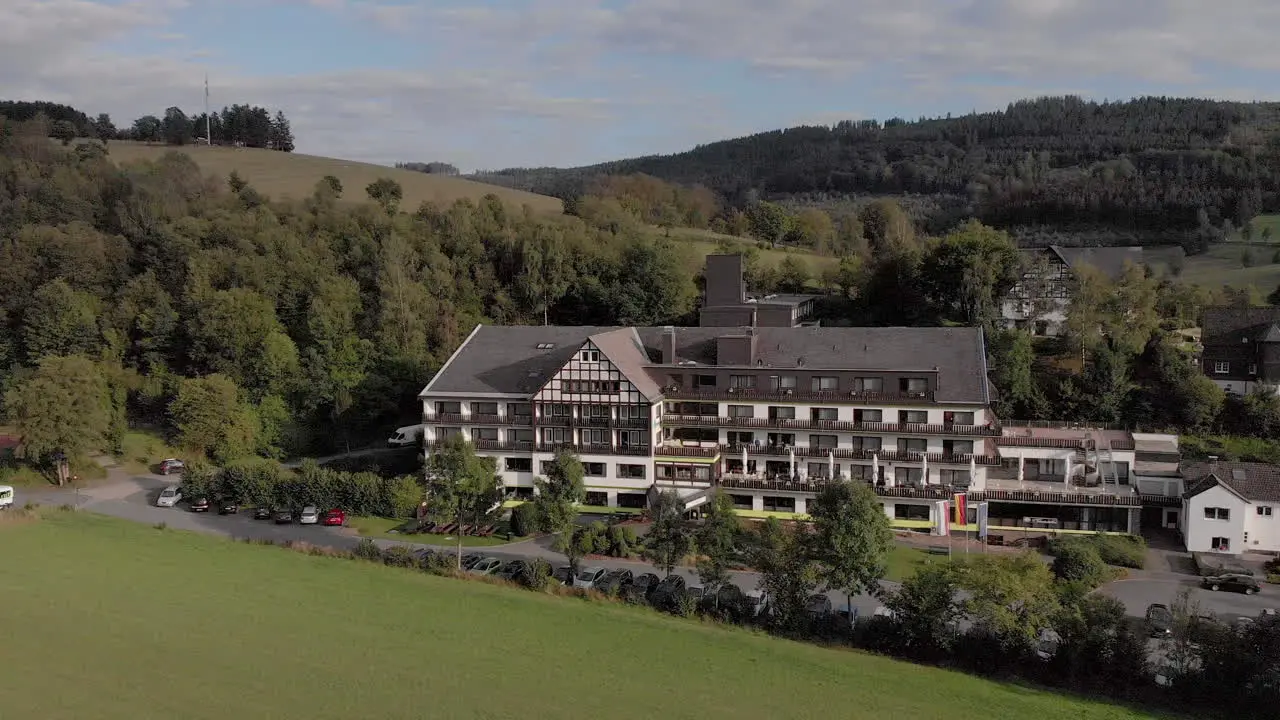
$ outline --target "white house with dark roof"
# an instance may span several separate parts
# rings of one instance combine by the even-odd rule
[[[1280,553],[1280,466],[1259,463],[1211,461],[1204,463],[1187,463],[1181,467],[1187,490],[1183,493],[1183,519],[1180,528],[1188,551],[1239,554],[1246,552]]]

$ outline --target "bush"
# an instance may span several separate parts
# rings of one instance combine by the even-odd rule
[[[352,553],[358,559],[381,562],[383,557],[381,549],[370,539],[365,538],[361,540],[353,550]]]
[[[632,549],[638,546],[638,540],[633,528],[628,526],[612,525],[607,530],[608,549],[607,554],[612,557],[627,558],[632,555]]]
[[[519,537],[524,537],[533,533],[539,525],[539,515],[537,506],[531,502],[526,502],[515,507],[511,512],[510,527],[512,534]]]
[[[419,562],[419,567],[424,571],[439,575],[446,575],[457,569],[457,559],[455,553],[445,552],[429,552],[422,555]]]
[[[1280,584],[1280,573],[1269,573],[1266,577],[1266,582],[1270,584]]]
[[[529,565],[528,572],[522,574],[519,580],[522,585],[531,590],[538,591],[542,591],[546,589],[549,583],[553,570],[549,562],[541,558],[535,558]]]
[[[1141,537],[1130,535],[1108,535],[1097,534],[1085,536],[1056,537],[1050,540],[1047,550],[1050,555],[1059,556],[1064,548],[1071,547],[1082,543],[1092,546],[1097,552],[1103,563],[1114,566],[1138,569],[1144,568],[1146,556],[1146,543]]]
[[[389,566],[408,568],[413,567],[417,564],[417,560],[407,546],[396,545],[388,548],[382,552],[382,561]]]
[[[1053,566],[1054,575],[1062,583],[1078,583],[1092,589],[1105,582],[1107,569],[1097,548],[1091,543],[1076,540],[1064,544],[1058,548]]]

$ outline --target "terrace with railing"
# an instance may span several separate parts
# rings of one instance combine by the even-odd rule
[[[771,429],[791,429],[880,434],[885,433],[919,435],[981,436],[1000,436],[1001,428],[994,426],[985,426],[950,424],[862,422],[776,418],[757,418],[670,414],[663,414],[662,425],[669,427],[725,427]]]
[[[808,391],[800,389],[762,390],[751,388],[698,388],[668,387],[663,390],[667,400],[733,400],[790,403],[798,402],[845,403],[884,405],[913,405],[932,404],[935,400],[934,391],[910,392],[865,392],[853,390],[847,391]]]

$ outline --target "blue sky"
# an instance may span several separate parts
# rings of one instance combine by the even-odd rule
[[[1271,31],[1280,26],[1280,3],[1257,1],[1146,0],[1129,4],[1102,0],[681,0],[484,0],[480,2],[342,0],[5,0],[0,3],[0,90],[8,96],[68,102],[90,113],[110,112],[119,125],[175,104],[193,113],[202,109],[204,73],[209,73],[213,105],[249,102],[283,110],[293,121],[299,152],[389,164],[398,160],[453,162],[466,170],[521,165],[570,166],[644,154],[676,152],[701,143],[773,128],[864,118],[910,117],[998,109],[1019,98],[1067,92],[1100,99],[1162,94],[1280,101],[1280,48]]]

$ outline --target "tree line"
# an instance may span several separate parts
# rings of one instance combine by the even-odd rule
[[[46,136],[57,138],[67,144],[77,138],[89,138],[107,142],[114,140],[130,140],[146,142],[162,142],[177,146],[202,143],[272,149],[289,152],[294,149],[295,139],[288,119],[282,111],[271,112],[266,108],[244,104],[234,104],[219,111],[189,115],[177,106],[169,107],[160,116],[145,115],[134,120],[128,127],[118,128],[106,113],[91,117],[69,106],[47,102],[0,101],[0,117],[14,123],[44,123]]]
[[[760,198],[796,197],[822,202],[853,196],[926,196],[933,200],[926,223],[932,232],[970,216],[1002,229],[1037,231],[1046,227],[1083,236],[1134,233],[1152,241],[1197,243],[1208,226],[1241,225],[1256,214],[1280,209],[1280,146],[1268,129],[1280,113],[1280,105],[1159,97],[1099,103],[1068,96],[1019,101],[1002,111],[908,121],[844,121],[831,126],[803,126],[702,145],[683,153],[621,160],[583,168],[517,168],[487,172],[484,179],[566,198],[582,195],[598,176],[641,173],[681,185],[706,187],[740,209]]]
[[[272,456],[345,449],[347,442],[362,442],[417,414],[416,394],[477,322],[609,325],[679,323],[690,316],[696,291],[691,255],[669,243],[652,241],[638,228],[601,229],[575,218],[544,217],[505,205],[497,198],[400,209],[400,186],[386,177],[365,188],[346,188],[334,177],[320,179],[311,195],[296,201],[272,201],[240,177],[207,177],[188,156],[174,151],[155,161],[116,166],[102,153],[81,153],[48,142],[41,122],[6,123],[0,143],[0,211],[0,364],[6,416],[18,423],[33,461],[60,451],[81,455],[116,447],[130,422],[161,428],[180,446],[222,461],[251,453]],[[358,194],[368,202],[340,202],[344,194]]]

